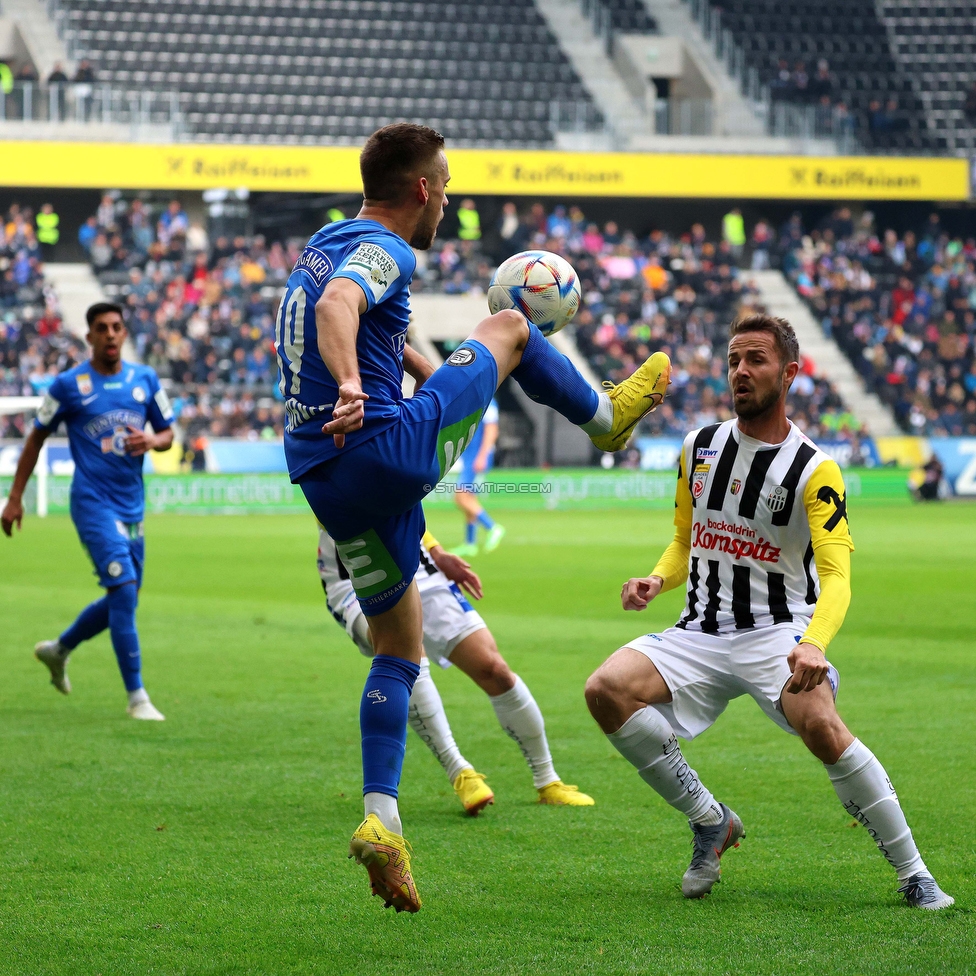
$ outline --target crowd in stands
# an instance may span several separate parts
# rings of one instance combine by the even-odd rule
[[[729,240],[711,241],[700,223],[676,237],[658,229],[642,240],[612,221],[601,227],[586,219],[580,208],[558,206],[549,214],[538,202],[520,216],[514,203],[505,204],[490,259],[474,240],[437,242],[422,260],[417,276],[419,287],[459,293],[485,289],[496,262],[530,246],[563,254],[579,274],[584,301],[573,325],[578,345],[599,377],[616,383],[627,377],[656,348],[669,353],[675,366],[673,384],[666,403],[642,423],[639,434],[682,436],[694,427],[732,417],[725,362],[729,323],[744,306],[756,306],[757,296],[738,266],[742,246]],[[829,383],[816,375],[813,365],[807,360],[795,384],[791,400],[792,420],[815,440],[854,439],[860,434],[860,425],[845,408]],[[752,264],[767,268],[777,243],[767,222],[760,222],[752,233]]]
[[[82,227],[78,237],[109,297],[125,305],[130,336],[140,358],[155,369],[162,381],[174,389],[174,402],[185,437],[192,439],[207,431],[212,436],[257,438],[283,435],[283,406],[275,400],[277,372],[273,341],[273,320],[281,289],[299,255],[302,242],[267,244],[261,236],[210,239],[202,225],[191,221],[179,201],[174,199],[157,215],[140,199],[128,201],[117,195],[106,195],[97,211]]]
[[[976,238],[946,233],[937,214],[932,214],[921,227],[900,234],[876,226],[873,214],[865,212],[855,221],[847,208],[839,208],[817,227],[806,229],[798,213],[782,229],[779,244],[785,271],[825,328],[847,354],[869,387],[893,407],[900,426],[908,433],[935,436],[976,435]]]
[[[643,422],[640,433],[682,437],[691,427],[731,417],[731,404],[724,373],[728,322],[744,307],[758,302],[740,262],[763,268],[785,256],[802,292],[817,301],[802,279],[812,259],[822,271],[827,241],[843,252],[846,240],[862,242],[851,225],[806,234],[794,219],[778,234],[763,220],[753,228],[746,249],[731,240],[711,240],[700,223],[678,236],[658,230],[641,239],[612,221],[597,226],[578,207],[546,209],[538,202],[521,211],[512,202],[504,206],[499,223],[482,240],[480,230],[461,239],[438,240],[430,251],[419,253],[413,289],[461,294],[486,288],[494,267],[507,256],[532,246],[563,253],[579,273],[584,301],[573,326],[578,344],[600,378],[619,383],[654,349],[665,349],[675,364],[674,382],[667,403]],[[177,199],[156,212],[140,200],[106,194],[97,212],[83,226],[78,236],[109,297],[126,305],[131,340],[139,357],[154,368],[171,391],[184,441],[189,446],[210,435],[256,439],[282,436],[283,420],[273,343],[273,321],[280,290],[301,251],[302,240],[269,243],[260,236],[209,239],[202,225],[192,222]],[[6,392],[40,391],[53,375],[85,354],[79,342],[61,332],[54,296],[45,292],[29,215],[15,210],[4,229],[5,249],[23,269],[26,251],[33,299],[21,288],[15,327],[4,343]],[[792,419],[815,440],[857,439],[859,426],[828,383],[806,362],[791,396]]]
[[[86,354],[83,343],[63,330],[57,297],[44,278],[41,246],[37,238],[34,213],[28,208],[13,204],[0,218],[0,396],[35,396],[43,394],[58,373],[83,360]],[[25,414],[0,415],[0,438],[23,436]]]

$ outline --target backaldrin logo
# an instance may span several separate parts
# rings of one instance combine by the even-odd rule
[[[724,521],[715,521],[708,519],[707,526],[700,522],[695,523],[694,530],[693,548],[726,553],[736,560],[753,558],[761,562],[778,563],[782,549],[773,545],[762,537],[756,538],[755,531],[746,527]]]

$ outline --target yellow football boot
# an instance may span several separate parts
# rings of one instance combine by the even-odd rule
[[[410,870],[410,856],[404,838],[387,830],[375,814],[369,814],[352,836],[349,856],[366,867],[373,894],[382,897],[385,907],[394,907],[397,913],[404,910],[413,913],[419,911],[421,904]]]
[[[615,452],[623,449],[638,422],[662,403],[666,395],[671,375],[671,361],[664,352],[655,352],[629,377],[615,386],[605,384],[613,409],[613,427],[609,433],[589,436],[592,442],[600,451]]]
[[[472,768],[467,768],[462,770],[454,780],[453,787],[467,814],[473,817],[478,815],[487,805],[493,804],[494,794],[485,781],[485,775],[478,773]]]
[[[558,780],[539,789],[539,803],[550,805],[588,806],[596,804],[593,798],[579,791],[578,786],[565,784]]]

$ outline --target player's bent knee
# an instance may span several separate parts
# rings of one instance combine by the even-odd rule
[[[478,339],[483,336],[496,336],[512,342],[514,348],[522,348],[528,340],[529,330],[526,318],[520,313],[513,309],[506,309],[498,312],[481,321],[476,327],[471,338]]]
[[[588,678],[584,691],[584,696],[591,714],[599,720],[600,715],[610,710],[616,710],[620,705],[624,696],[622,689],[611,673],[601,667]]]

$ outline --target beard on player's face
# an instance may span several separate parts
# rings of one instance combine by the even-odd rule
[[[417,226],[409,242],[410,246],[418,250],[426,250],[430,248],[436,235],[437,228],[443,216],[443,210],[442,199],[435,201],[432,195],[428,200]]]
[[[776,406],[784,392],[784,385],[785,367],[781,367],[775,382],[764,389],[757,390],[755,383],[739,381],[733,387],[733,408],[738,418],[745,420],[753,420],[772,410]]]

